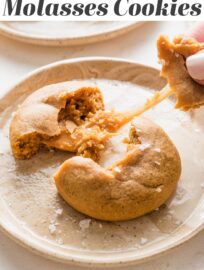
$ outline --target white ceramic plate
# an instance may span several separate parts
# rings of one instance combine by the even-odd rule
[[[56,46],[77,45],[92,43],[101,41],[116,37],[125,33],[141,25],[143,22],[118,22],[110,21],[108,22],[0,22],[0,33],[9,37],[28,43],[44,45]]]
[[[165,252],[185,242],[203,228],[204,220],[204,183],[203,172],[204,158],[203,154],[204,144],[204,112],[203,108],[189,113],[182,112],[174,109],[174,99],[169,99],[146,113],[146,116],[158,123],[169,135],[176,145],[181,156],[183,170],[177,190],[173,197],[164,206],[148,215],[137,219],[125,222],[103,222],[91,219],[77,212],[67,205],[58,195],[53,182],[53,174],[64,160],[70,157],[69,153],[55,152],[40,152],[30,160],[20,161],[14,160],[10,149],[8,135],[9,122],[13,113],[25,97],[40,87],[45,85],[73,79],[93,81],[102,89],[107,109],[114,108],[121,111],[135,107],[141,104],[156,91],[160,89],[165,85],[165,81],[160,78],[157,70],[143,65],[118,59],[96,58],[85,58],[59,62],[42,68],[31,74],[10,90],[0,101],[0,228],[13,239],[29,249],[43,256],[63,262],[85,265],[104,266],[139,263]],[[116,136],[115,146],[114,159],[120,154]],[[119,136],[127,136],[125,129]],[[113,161],[107,156],[106,163]]]

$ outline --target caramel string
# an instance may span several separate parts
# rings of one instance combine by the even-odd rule
[[[129,122],[131,122],[135,117],[139,116],[143,113],[155,106],[170,96],[175,92],[172,90],[167,86],[166,86],[161,90],[156,92],[151,98],[147,99],[147,100],[144,104],[137,108],[129,111],[117,113],[118,112],[113,112],[113,117],[115,113],[116,119],[118,115],[119,116],[120,116],[118,120],[116,120],[115,130],[113,131],[116,131],[123,126]],[[89,122],[85,124],[86,129],[87,128],[90,128],[97,124],[97,122],[93,121],[95,122]],[[117,134],[115,133],[111,133],[111,137],[115,136]]]
[[[147,111],[161,102],[165,99],[172,95],[174,91],[167,86],[166,85],[163,89],[154,94],[154,96],[148,99],[143,105],[139,107],[135,110],[134,109],[130,111],[125,112],[124,119],[125,122],[127,123],[133,119],[133,118],[138,116],[142,114]]]

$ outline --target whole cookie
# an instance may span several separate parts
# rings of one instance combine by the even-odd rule
[[[157,125],[148,119],[142,118],[138,118],[133,121],[130,132],[127,152],[123,158],[108,168],[103,168],[91,159],[80,157],[74,157],[64,162],[60,167],[54,177],[56,186],[61,196],[75,209],[85,214],[94,218],[109,221],[129,220],[143,215],[161,206],[171,195],[175,189],[181,173],[181,161],[177,149],[164,131]]]

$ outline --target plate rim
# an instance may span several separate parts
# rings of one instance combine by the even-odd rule
[[[129,32],[134,29],[144,24],[144,21],[133,21],[129,22],[126,26],[116,27],[111,30],[108,30],[101,33],[89,35],[85,35],[80,37],[47,37],[43,35],[30,34],[19,30],[19,31],[10,27],[6,25],[6,22],[1,21],[0,24],[0,34],[12,39],[26,43],[44,46],[72,46],[92,44],[111,39]]]
[[[138,259],[137,256],[129,256],[118,261],[113,260],[106,262],[97,260],[93,261],[92,259],[88,258],[73,257],[67,253],[66,255],[56,253],[51,249],[42,245],[36,241],[31,241],[24,235],[20,235],[4,224],[0,218],[0,230],[17,243],[36,254],[48,259],[63,263],[74,265],[83,266],[106,267],[112,267],[134,265],[146,262],[153,259],[165,254],[177,248],[182,245],[196,235],[202,230],[204,229],[204,222],[201,222],[195,229],[190,232],[185,232],[182,238],[172,242],[168,246],[159,248],[155,251],[145,255]],[[145,65],[139,62],[125,59],[121,58],[107,57],[80,57],[78,58],[68,59],[60,61],[55,62],[38,68],[24,76],[16,83],[7,89],[4,93],[0,98],[0,102],[4,98],[17,87],[27,80],[33,76],[38,74],[44,71],[61,65],[91,61],[105,61],[130,63],[137,66],[146,67],[158,71],[158,69],[152,66]]]

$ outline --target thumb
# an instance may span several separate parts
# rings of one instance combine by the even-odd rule
[[[204,85],[204,51],[200,51],[200,52],[187,58],[186,62],[186,66],[190,76],[196,81],[201,84]],[[186,38],[193,38],[197,40],[199,42],[204,42],[204,22],[200,22],[196,24],[195,24],[193,28],[189,30],[189,31],[186,36]]]
[[[191,56],[187,58],[186,62],[186,66],[190,76],[196,81],[201,84],[204,85],[204,50],[198,53]]]

